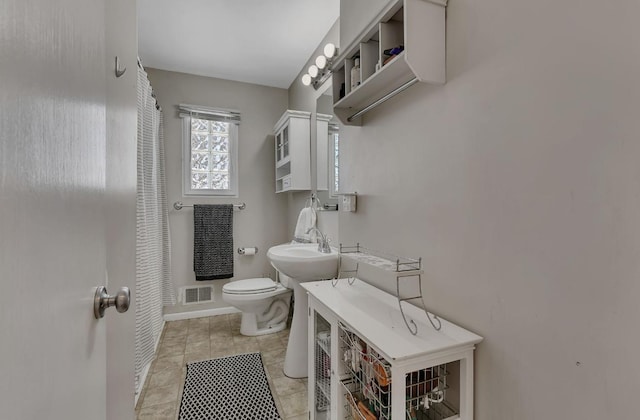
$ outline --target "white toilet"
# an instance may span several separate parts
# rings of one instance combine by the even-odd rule
[[[252,278],[243,280],[233,281],[224,285],[222,297],[224,301],[242,311],[242,315],[240,331],[245,336],[256,336],[278,332],[285,329],[289,313],[292,291],[269,278]]]

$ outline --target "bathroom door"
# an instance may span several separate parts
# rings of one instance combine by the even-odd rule
[[[105,49],[105,0],[3,0],[0,4],[0,285],[0,417],[8,419],[106,419],[108,394],[107,365],[108,344],[115,346],[121,344],[106,336],[107,322],[121,315],[110,309],[103,320],[94,319],[92,306],[95,286],[107,285],[109,292],[115,292],[107,280],[108,242],[105,215],[105,194],[124,190],[107,177],[108,158],[112,145],[106,143],[106,93],[107,63]],[[127,404],[133,418],[133,395],[130,391],[128,401],[112,402]],[[133,369],[133,353],[128,360],[121,360],[124,369]],[[128,346],[129,335],[122,335],[122,345]]]

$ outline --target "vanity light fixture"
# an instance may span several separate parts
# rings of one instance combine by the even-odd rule
[[[323,55],[317,57],[315,62],[318,69],[322,70],[326,67],[327,63],[327,58]]]
[[[310,66],[307,73],[302,76],[301,81],[304,86],[308,86],[312,85],[314,89],[318,89],[331,75],[331,71],[329,68],[333,58],[337,56],[338,52],[337,48],[333,43],[329,43],[324,46],[323,52],[325,55],[321,55],[316,58],[315,63]]]
[[[312,78],[316,78],[318,76],[319,72],[319,70],[317,66],[315,65],[311,65],[308,70],[308,73]]]
[[[332,59],[333,58],[337,55],[338,51],[336,46],[333,43],[329,43],[325,45],[324,50],[324,54],[328,59]]]

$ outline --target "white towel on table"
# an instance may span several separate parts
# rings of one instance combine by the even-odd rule
[[[314,231],[306,233],[309,229],[316,226],[316,214],[315,210],[309,207],[305,207],[300,212],[294,234],[294,241],[301,242],[315,242],[316,238],[316,232]]]

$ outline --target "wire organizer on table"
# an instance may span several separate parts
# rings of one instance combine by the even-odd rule
[[[390,363],[381,356],[376,349],[369,345],[346,326],[340,323],[340,347],[344,360],[346,378],[340,382],[345,396],[345,408],[346,418],[356,420],[389,420],[391,416],[391,389],[393,385]],[[408,420],[426,419],[431,420],[437,420],[446,419],[455,415],[457,411],[445,401],[448,388],[447,378],[449,374],[446,363],[415,371],[406,375],[404,382],[406,393],[406,412]]]
[[[335,287],[337,283],[346,274],[350,274],[346,277],[349,284],[352,285],[358,275],[360,264],[366,264],[372,266],[389,273],[396,279],[396,294],[400,311],[403,318],[404,322],[411,334],[416,335],[418,331],[417,325],[412,319],[408,319],[404,311],[402,303],[413,300],[420,299],[422,303],[426,315],[429,321],[435,330],[439,331],[442,326],[440,319],[434,314],[429,313],[426,309],[423,294],[421,277],[423,273],[422,266],[422,258],[415,259],[395,256],[366,248],[357,243],[355,246],[345,246],[341,243],[339,250],[339,270],[338,277],[332,281],[332,285]],[[417,279],[419,294],[408,297],[401,297],[400,288],[400,283],[406,279]],[[345,258],[355,262],[355,269],[345,269]]]

